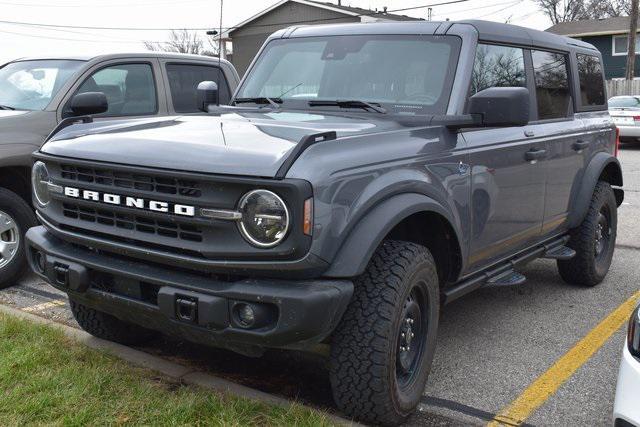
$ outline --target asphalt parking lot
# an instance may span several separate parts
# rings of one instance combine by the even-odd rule
[[[640,290],[640,144],[623,146],[619,157],[623,165],[626,197],[619,214],[618,240],[612,268],[604,283],[593,289],[573,287],[562,282],[556,272],[555,261],[537,260],[522,271],[528,278],[527,283],[517,288],[481,290],[447,306],[443,312],[436,355],[420,412],[410,422],[416,425],[484,425],[526,390],[595,327],[612,312]],[[227,352],[159,338],[143,350],[188,364],[262,390],[298,399],[310,404],[328,409],[332,407],[329,386],[321,359],[279,352],[271,353],[256,361]],[[556,388],[537,390],[543,396],[540,407],[524,420],[528,425],[610,425],[619,359],[625,335],[625,327],[620,327],[613,334],[583,365],[569,375],[568,380]],[[33,277],[28,277],[14,287],[0,292],[0,302],[74,326],[63,294]]]

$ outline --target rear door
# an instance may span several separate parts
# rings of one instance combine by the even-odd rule
[[[584,166],[583,153],[590,151],[590,141],[584,138],[584,123],[576,117],[574,100],[571,88],[570,57],[568,52],[550,51],[535,49],[530,52],[532,61],[535,88],[532,99],[535,106],[534,119],[527,128],[528,135],[532,140],[545,145],[547,151],[546,162],[546,182],[542,236],[548,236],[565,230],[568,218],[569,206],[573,187],[579,182],[578,177]]]
[[[533,137],[527,132],[527,127],[507,127],[503,128],[475,128],[462,131],[470,152],[470,162],[472,174],[472,237],[470,247],[469,265],[474,270],[497,261],[501,258],[527,246],[539,238],[544,211],[546,171],[546,140]],[[526,87],[533,90],[531,73],[527,73],[528,52],[520,47],[485,44],[478,44],[472,79],[471,95],[490,87]]]
[[[202,113],[197,106],[197,85],[203,81],[213,81],[217,83],[219,92],[219,100],[221,105],[228,104],[238,83],[235,74],[226,69],[227,63],[219,64],[210,60],[196,61],[198,60],[182,61],[167,58],[160,60],[167,90],[167,101],[170,113],[181,114],[189,114]]]

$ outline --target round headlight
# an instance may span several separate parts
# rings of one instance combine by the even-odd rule
[[[286,236],[289,226],[289,212],[284,202],[279,196],[272,192],[267,190],[254,190],[244,195],[240,201],[238,210],[242,213],[242,218],[239,222],[239,227],[242,235],[249,243],[262,248],[267,248],[272,247],[280,243]]]
[[[48,183],[49,185],[49,174],[46,166],[43,162],[37,161],[34,165],[32,169],[32,181],[33,193],[38,204],[44,207],[50,202],[50,197]]]

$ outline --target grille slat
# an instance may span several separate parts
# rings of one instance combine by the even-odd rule
[[[149,192],[182,196],[190,198],[200,198],[203,194],[198,182],[189,180],[167,177],[144,175],[136,173],[130,173],[119,171],[115,172],[110,170],[105,169],[82,167],[66,164],[61,164],[61,177],[73,181],[98,184],[111,187],[118,188],[132,189]]]
[[[164,237],[195,242],[203,242],[203,231],[198,227],[188,224],[172,223],[139,216],[112,212],[101,209],[95,209],[68,202],[63,204],[63,215],[68,218],[114,227],[127,230],[134,230],[142,233],[153,234]]]

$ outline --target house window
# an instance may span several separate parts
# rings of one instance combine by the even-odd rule
[[[627,49],[627,44],[628,35],[621,35],[612,37],[612,52],[613,56],[618,56],[627,55],[628,50]],[[640,44],[639,42],[640,38],[636,35],[636,54],[640,54]]]

